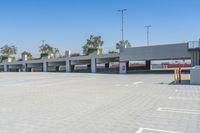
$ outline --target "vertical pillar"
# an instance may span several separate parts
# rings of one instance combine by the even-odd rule
[[[127,74],[127,69],[128,65],[127,62],[123,61],[125,62],[120,62],[120,68],[119,66],[120,72],[120,74]]]
[[[92,73],[96,73],[96,58],[92,57],[94,58],[91,58],[91,71]]]
[[[27,72],[27,64],[25,63],[28,59],[28,56],[26,55],[22,55],[22,60],[24,63],[22,65],[22,70],[23,72]]]
[[[27,64],[25,63],[23,63],[22,67],[22,71],[25,72],[27,72]]]
[[[48,72],[48,62],[44,61],[43,64],[43,72]]]
[[[4,72],[8,72],[8,65],[6,64],[4,64]]]
[[[71,72],[71,62],[68,58],[66,61],[66,72]]]
[[[44,56],[46,57],[42,57],[43,63],[43,72],[48,72],[48,56]]]

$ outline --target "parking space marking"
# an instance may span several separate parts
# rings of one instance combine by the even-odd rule
[[[135,85],[142,84],[145,82],[139,81],[137,82],[132,83]]]
[[[129,84],[116,84],[113,86],[120,87],[129,87]]]
[[[124,87],[128,87],[129,85],[130,84],[125,84]]]
[[[142,133],[146,130],[147,131],[152,131],[158,133],[184,133],[182,132],[173,131],[163,130],[158,129],[146,128],[140,128],[134,133]]]
[[[157,111],[167,112],[176,113],[182,113],[189,114],[200,115],[200,110],[195,110],[183,109],[169,108],[158,108]]]
[[[200,101],[200,98],[194,98],[180,97],[168,97],[169,100],[187,100],[196,101]]]
[[[114,86],[118,87],[122,85],[120,84],[115,84]]]
[[[132,86],[131,84],[116,84],[113,86],[120,87],[125,87],[138,86],[139,84],[143,84],[145,82],[140,81],[136,82],[133,82]]]
[[[186,92],[189,93],[187,92],[192,93],[195,91],[193,90],[189,90],[183,89],[185,90],[175,90],[175,92]]]

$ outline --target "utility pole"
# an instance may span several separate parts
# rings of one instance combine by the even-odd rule
[[[122,32],[122,41],[124,41],[124,12],[128,10],[126,9],[120,9],[122,10],[118,10],[118,12],[121,12],[121,16],[122,26],[121,30]]]
[[[150,25],[146,25],[148,26],[145,26],[147,30],[147,46],[149,46],[149,29],[153,26]]]

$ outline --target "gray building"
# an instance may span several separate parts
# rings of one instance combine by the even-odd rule
[[[128,48],[124,48],[120,49],[120,53],[108,54],[102,54],[98,55],[94,53],[90,55],[84,56],[71,57],[70,52],[66,52],[66,57],[62,58],[49,59],[46,57],[36,60],[27,60],[27,58],[26,57],[22,57],[22,61],[12,62],[4,62],[0,63],[0,70],[5,71],[3,72],[16,71],[21,71],[25,72],[38,71],[48,72],[50,69],[55,68],[55,70],[63,66],[63,70],[67,72],[71,72],[75,71],[75,66],[77,65],[81,65],[85,64],[87,67],[87,72],[91,72],[93,73],[97,72],[98,69],[97,64],[101,64],[102,63],[106,64],[106,68],[110,62],[119,62],[119,66],[117,71],[122,74],[123,73],[127,73],[128,69],[128,65],[129,61],[138,61],[142,60],[146,62],[146,67],[144,68],[150,70],[151,68],[151,61],[156,60],[165,60],[190,59],[192,63],[192,66],[200,65],[200,42],[196,41],[194,42],[183,43],[173,44],[160,45],[148,46],[136,47]]]

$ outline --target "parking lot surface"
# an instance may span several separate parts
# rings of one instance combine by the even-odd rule
[[[122,75],[116,74],[112,74],[108,75],[104,74],[88,74],[66,73],[0,73],[0,133],[200,133],[200,86],[178,85],[169,85],[173,80],[173,75],[149,74]]]

